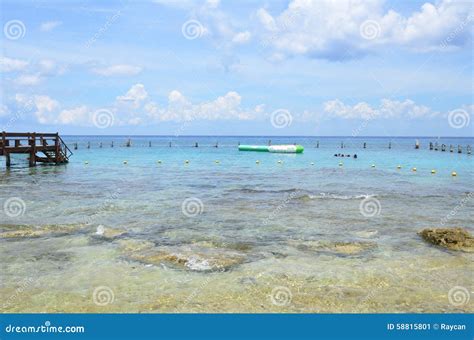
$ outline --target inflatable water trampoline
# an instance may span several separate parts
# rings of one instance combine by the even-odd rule
[[[239,145],[239,151],[254,151],[261,152],[284,153],[301,153],[304,151],[304,147],[300,145],[273,145],[269,146],[253,145]]]

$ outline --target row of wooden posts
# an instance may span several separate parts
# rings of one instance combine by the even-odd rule
[[[440,148],[437,142],[434,143],[430,142],[429,147],[430,150],[436,150],[447,151],[447,145],[442,143]],[[133,142],[129,138],[124,145],[126,147],[131,147]],[[466,150],[467,154],[471,154],[472,149],[470,145],[466,145]],[[457,153],[463,153],[463,148],[460,144],[457,147]],[[420,149],[420,144],[418,140],[415,144],[415,149]],[[450,145],[449,150],[450,152],[454,152],[455,145]],[[340,148],[346,148],[346,145],[341,141]],[[78,148],[78,144],[76,141],[74,144],[74,149],[77,150]],[[91,148],[91,144],[92,143],[88,142],[86,148],[89,149]],[[392,149],[392,144],[390,141],[388,144],[388,149]],[[367,142],[363,142],[363,148],[366,149],[367,147]],[[199,147],[199,143],[196,141],[193,147]],[[315,146],[318,149],[320,144],[318,140]],[[111,141],[110,145],[113,149],[114,145],[114,141]],[[151,147],[153,142],[149,141],[147,146]],[[99,144],[99,148],[103,148],[103,144],[101,141]],[[272,140],[268,140],[268,145],[272,145]],[[172,147],[172,143],[171,140],[168,144],[169,147]],[[218,148],[218,141],[213,147]],[[237,143],[240,145],[240,142]]]

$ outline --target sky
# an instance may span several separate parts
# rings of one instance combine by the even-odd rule
[[[0,130],[13,131],[59,132],[65,134],[111,135],[115,134],[192,135],[369,136],[473,136],[473,44],[474,2],[469,0],[409,1],[358,0],[224,1],[215,0],[95,1],[48,1],[2,0]]]

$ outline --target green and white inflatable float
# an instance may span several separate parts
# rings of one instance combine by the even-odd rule
[[[261,152],[284,153],[302,153],[304,150],[303,146],[299,145],[273,145],[269,146],[251,145],[240,145],[239,147],[239,151],[254,151]]]

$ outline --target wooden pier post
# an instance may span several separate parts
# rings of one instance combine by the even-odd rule
[[[36,135],[37,134],[33,133],[29,135],[29,141],[28,141],[30,148],[29,165],[30,167],[34,167],[36,164]]]

